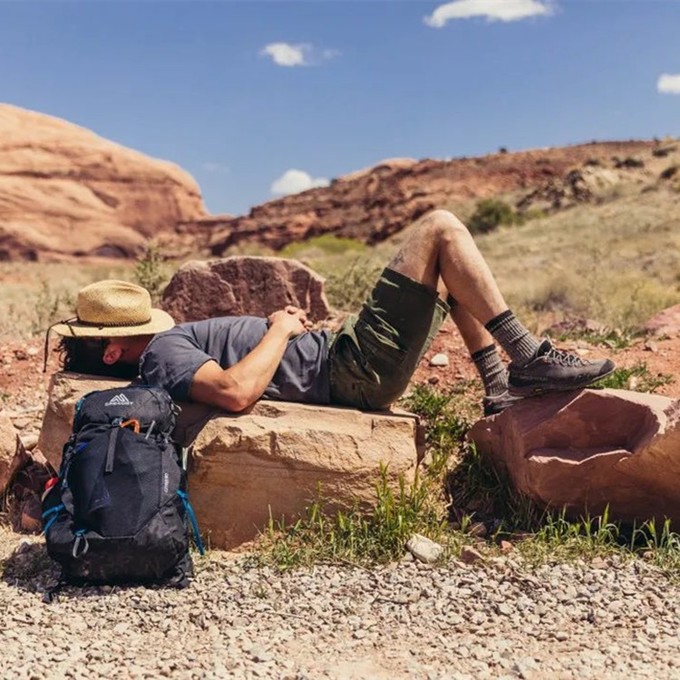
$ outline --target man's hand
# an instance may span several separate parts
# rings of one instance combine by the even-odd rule
[[[307,319],[305,311],[294,306],[288,305],[285,309],[274,312],[268,318],[268,324],[270,328],[276,328],[281,330],[287,334],[287,337],[291,338],[305,333],[311,326],[311,322]]]

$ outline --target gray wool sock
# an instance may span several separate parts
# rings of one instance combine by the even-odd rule
[[[540,344],[527,329],[515,316],[511,310],[506,310],[488,322],[485,327],[504,349],[513,363],[521,366],[529,362],[536,354]]]
[[[483,382],[485,393],[488,396],[496,396],[505,392],[508,388],[508,372],[496,349],[495,345],[492,344],[472,354],[471,357]]]

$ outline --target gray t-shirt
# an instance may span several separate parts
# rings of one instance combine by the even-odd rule
[[[193,378],[198,369],[207,361],[214,360],[223,368],[227,369],[242,359],[256,347],[266,332],[268,324],[264,318],[241,316],[216,318],[179,325],[154,337],[145,350],[140,360],[140,373],[146,384],[165,388],[176,401],[189,401],[189,393]],[[266,398],[289,401],[325,404],[330,402],[328,359],[329,331],[311,331],[295,337],[290,340],[281,362],[264,394]]]

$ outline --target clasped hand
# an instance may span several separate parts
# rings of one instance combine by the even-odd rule
[[[304,310],[288,304],[285,309],[274,312],[268,318],[268,324],[270,328],[276,327],[287,333],[288,337],[294,337],[306,332],[311,328],[312,324],[308,319]]]

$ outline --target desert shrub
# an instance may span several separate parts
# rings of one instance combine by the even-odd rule
[[[161,297],[163,291],[167,284],[170,277],[170,269],[165,255],[157,244],[153,243],[149,243],[141,257],[138,257],[134,272],[134,278],[135,282],[147,289],[151,296],[153,304],[157,304]]]
[[[327,501],[321,496],[309,506],[305,515],[291,525],[271,518],[263,540],[261,560],[282,569],[320,562],[344,562],[369,565],[397,560],[403,553],[405,544],[415,532],[439,539],[445,527],[445,518],[433,496],[440,495],[440,489],[418,476],[413,484],[407,484],[402,476],[398,490],[388,484],[387,469],[382,466],[379,480],[375,486],[376,498],[374,506],[367,510],[356,507],[333,514],[326,512]]]
[[[510,225],[517,223],[520,219],[511,206],[499,200],[493,199],[485,199],[478,203],[474,212],[469,219],[468,223],[468,227],[471,233],[476,234],[481,234],[490,232],[496,229],[499,225],[504,224]]]
[[[655,148],[652,152],[652,156],[660,158],[666,157],[675,151],[677,147],[673,146],[668,147]]]
[[[619,157],[614,157],[614,167],[618,169],[631,169],[642,168],[646,166],[643,160],[639,158],[629,156],[623,159],[617,158]]]
[[[35,296],[33,303],[29,308],[33,310],[33,315],[30,324],[30,335],[40,335],[54,322],[63,317],[69,316],[76,298],[66,290],[52,285],[47,279],[41,278],[39,290]]]
[[[358,311],[361,305],[367,298],[385,265],[383,263],[369,257],[356,257],[349,265],[327,273],[320,267],[316,270],[327,276],[325,291],[331,306],[341,310],[350,311]]]
[[[672,165],[664,169],[660,174],[660,179],[665,180],[671,179],[673,177],[677,174],[679,167],[678,165]]]

